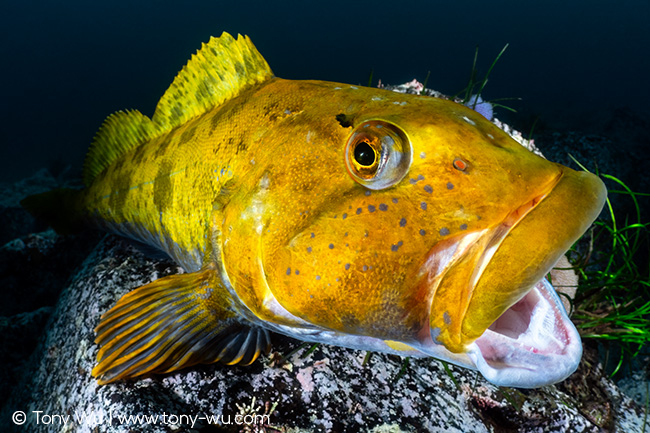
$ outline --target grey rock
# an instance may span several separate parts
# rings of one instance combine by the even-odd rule
[[[43,329],[65,283],[73,271],[88,254],[100,238],[96,235],[60,237],[52,230],[37,232],[45,227],[34,219],[20,205],[20,200],[27,196],[62,186],[75,186],[75,181],[56,179],[46,170],[42,170],[29,177],[16,183],[0,185],[0,286],[2,290],[2,301],[0,305],[0,371],[0,405],[4,404],[14,387],[21,385],[19,379],[22,373],[25,359],[29,357],[36,346]]]
[[[45,306],[30,312],[20,313],[10,317],[0,317],[0,351],[0,385],[0,408],[11,393],[11,389],[19,384],[23,369],[24,360],[29,357],[37,345],[43,329],[54,307]]]
[[[22,373],[24,360],[28,358],[37,345],[39,338],[56,303],[62,288],[74,270],[88,254],[98,239],[97,235],[61,237],[49,230],[44,232],[31,234],[15,239],[0,247],[0,286],[2,290],[2,301],[0,305],[0,367],[0,406],[4,403],[13,387],[20,386],[19,378]]]
[[[443,364],[433,359],[412,359],[406,362],[403,358],[375,353],[364,363],[367,353],[323,345],[307,355],[305,350],[290,354],[301,343],[274,335],[272,353],[248,367],[213,365],[195,367],[173,374],[99,386],[90,374],[97,352],[93,331],[101,314],[109,309],[121,295],[145,283],[180,270],[171,263],[152,261],[114,237],[107,237],[88,258],[64,290],[50,320],[47,333],[27,366],[21,383],[0,415],[0,423],[7,423],[5,430],[40,432],[73,432],[276,431],[455,432],[522,431],[526,432],[599,431],[640,432],[646,415],[638,405],[623,394],[606,376],[598,363],[596,350],[587,346],[579,371],[561,384],[536,390],[498,388],[486,382],[475,372]],[[18,428],[9,421],[16,410],[26,412],[26,423]],[[61,418],[44,418],[43,414],[70,416],[64,426]],[[218,428],[208,422],[210,416],[219,418]],[[257,413],[257,424],[235,424],[252,420]],[[120,417],[130,417],[132,423],[121,423]],[[192,427],[189,416],[200,417]],[[157,417],[156,421],[145,421],[142,416]],[[169,423],[183,420],[182,425]]]
[[[0,183],[0,245],[31,233],[39,232],[46,229],[43,223],[34,219],[27,211],[20,206],[20,201],[25,197],[59,188],[82,188],[80,179],[70,178],[69,166],[55,177],[46,169],[41,169],[25,179],[12,183]]]

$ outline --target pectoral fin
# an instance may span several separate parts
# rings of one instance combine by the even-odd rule
[[[271,344],[266,330],[243,323],[231,308],[230,294],[213,270],[207,269],[196,273],[167,276],[132,291],[123,296],[114,307],[103,315],[95,331],[97,335],[95,341],[100,347],[97,357],[97,364],[91,373],[102,384],[152,373],[163,373],[202,363],[213,363],[218,361],[228,364],[250,364],[263,352],[267,352]]]

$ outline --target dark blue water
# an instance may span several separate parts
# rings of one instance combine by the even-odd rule
[[[480,46],[479,68],[483,73],[506,42],[511,45],[494,70],[483,95],[487,98],[521,97],[522,101],[509,103],[521,111],[512,121],[526,127],[528,120],[537,116],[556,129],[590,129],[619,106],[645,115],[650,97],[647,75],[650,68],[649,41],[650,3],[646,0],[591,1],[467,1],[355,2],[349,1],[305,2],[129,1],[84,2],[71,0],[64,2],[39,1],[5,2],[0,10],[0,43],[2,96],[0,100],[0,181],[21,178],[42,167],[80,166],[89,143],[105,116],[119,109],[136,108],[149,115],[175,75],[201,43],[224,31],[249,34],[278,77],[297,79],[318,79],[366,84],[371,68],[377,81],[395,84],[416,78],[422,81],[430,69],[429,87],[451,94],[460,91],[467,83],[476,44]]]

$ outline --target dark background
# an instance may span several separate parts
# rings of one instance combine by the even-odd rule
[[[514,116],[498,110],[496,116],[513,123],[525,133],[536,117],[545,128],[588,131],[599,127],[616,108],[626,107],[641,118],[647,118],[650,95],[647,76],[650,70],[650,1],[632,0],[459,1],[361,2],[344,1],[310,2],[129,1],[119,0],[100,2],[71,0],[63,2],[43,1],[4,2],[0,9],[0,83],[0,182],[22,178],[45,166],[56,172],[71,164],[73,173],[79,170],[86,150],[104,117],[118,109],[135,108],[150,116],[169,83],[201,43],[224,32],[248,34],[279,77],[294,79],[319,79],[367,85],[370,69],[383,83],[398,84],[416,78],[422,82],[430,69],[431,73],[427,86],[451,95],[460,91],[467,83],[476,45],[480,46],[478,70],[484,73],[505,43],[511,45],[496,66],[483,95],[488,99],[519,97],[523,100],[506,102],[519,110]]]

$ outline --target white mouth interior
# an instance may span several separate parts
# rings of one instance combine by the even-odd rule
[[[561,381],[575,371],[580,360],[582,349],[579,335],[575,327],[568,317],[556,292],[544,277],[518,302],[497,319],[482,336],[470,345],[468,354],[475,365],[487,379],[498,385],[531,388]]]

